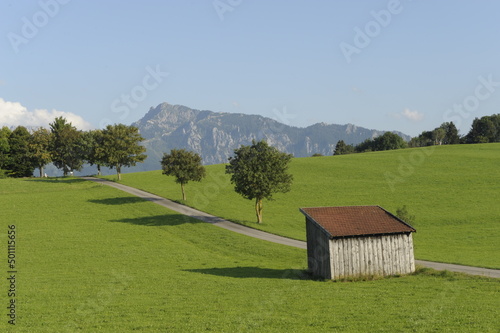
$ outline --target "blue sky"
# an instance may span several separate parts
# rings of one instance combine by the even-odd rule
[[[153,106],[166,102],[204,110],[264,115],[291,125],[303,127],[318,122],[356,125],[379,130],[398,130],[413,136],[438,126],[445,121],[454,121],[465,135],[475,117],[500,113],[500,1],[327,1],[201,0],[183,1],[154,0],[133,1],[59,0],[21,1],[0,0],[0,125],[45,125],[56,116],[64,115],[80,128],[101,127],[108,123],[131,123],[139,119]]]

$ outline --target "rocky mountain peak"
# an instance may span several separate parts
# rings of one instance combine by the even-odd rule
[[[139,128],[141,134],[146,140],[144,144],[148,150],[148,160],[135,171],[160,169],[159,161],[164,152],[168,152],[172,149],[179,149],[183,148],[197,152],[202,156],[204,164],[227,163],[228,157],[232,155],[234,150],[242,145],[251,144],[252,140],[266,139],[268,143],[282,151],[292,154],[297,157],[310,156],[315,153],[326,155],[332,154],[338,141],[343,140],[348,144],[356,144],[385,132],[358,127],[352,124],[340,125],[320,123],[303,128],[289,126],[259,115],[238,114],[196,110],[185,106],[163,103],[154,108],[151,108],[143,118],[133,124]],[[410,138],[401,133],[396,133],[408,140]]]

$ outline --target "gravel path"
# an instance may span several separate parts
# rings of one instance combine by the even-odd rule
[[[235,223],[220,218],[197,210],[147,192],[138,189],[114,182],[99,178],[91,177],[81,177],[83,179],[110,186],[155,203],[182,214],[214,225],[222,228],[252,237],[280,244],[291,246],[302,249],[307,249],[306,242],[292,239],[272,234]],[[446,270],[474,275],[488,276],[489,277],[500,278],[500,270],[491,269],[476,267],[426,261],[419,260],[415,260],[415,264],[439,270]]]

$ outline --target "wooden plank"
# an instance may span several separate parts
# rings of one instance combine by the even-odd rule
[[[399,260],[400,268],[399,270],[401,274],[405,274],[407,273],[406,258],[407,258],[405,246],[405,234],[401,234],[399,235],[398,236],[398,247],[399,251],[398,256]]]
[[[407,274],[411,272],[410,265],[410,258],[409,247],[408,238],[406,234],[404,234],[403,236],[402,234],[403,245],[403,249],[404,253],[403,256],[404,260],[404,264],[405,274]]]
[[[380,255],[377,244],[377,237],[372,237],[372,246],[373,250],[374,262],[373,270],[375,275],[380,274],[379,270],[381,264]]]
[[[345,272],[345,276],[350,276],[351,274],[351,253],[350,244],[348,240],[349,239],[343,238],[344,252]]]
[[[338,273],[338,248],[337,241],[336,239],[332,239],[330,242],[331,242],[332,256],[332,279],[335,279]]]
[[[344,274],[345,269],[344,256],[343,239],[338,239],[338,244],[339,252],[338,257],[339,255],[339,273],[337,277],[337,278],[341,278]]]
[[[358,275],[359,268],[359,248],[358,239],[359,238],[355,237],[350,239],[351,246],[352,252],[352,273],[350,273],[354,276]]]
[[[393,274],[398,274],[400,265],[399,262],[399,235],[391,235],[391,237],[393,240],[392,263],[393,261]]]
[[[377,236],[378,237],[375,237],[376,250],[378,265],[376,273],[380,275],[383,275],[384,273],[384,260],[382,248],[382,242],[381,237]]]
[[[367,237],[360,237],[359,239],[358,237],[359,247],[359,270],[360,274],[362,274],[367,275],[365,257],[366,253],[365,246],[365,238]]]
[[[384,275],[388,275],[390,270],[389,269],[390,260],[389,259],[389,252],[388,254],[389,248],[388,241],[387,237],[381,237],[383,249],[383,253],[384,271]]]
[[[330,255],[329,252],[329,238],[325,236],[322,236],[321,260],[322,264],[323,277],[327,279],[331,279]]]
[[[359,274],[359,249],[358,238],[350,238],[350,240],[352,252],[351,259],[352,257],[352,270],[351,275],[355,276]]]
[[[374,268],[376,265],[376,261],[374,253],[373,244],[373,237],[367,237],[367,241],[366,246],[367,244],[368,264],[368,268],[369,274],[375,274],[375,270]]]
[[[381,250],[383,251],[384,275],[389,275],[390,270],[389,267],[390,263],[389,254],[389,249],[390,245],[388,244],[389,240],[386,236],[382,236],[384,237],[381,237],[383,249]]]
[[[337,273],[338,267],[338,263],[337,259],[338,253],[337,244],[335,243],[335,239],[331,239],[330,242],[330,262],[332,274],[331,273],[332,277],[330,277],[334,280]]]
[[[415,271],[414,252],[412,235],[410,232],[408,241],[409,247],[408,254],[409,252],[409,261],[410,261],[409,265],[410,269],[410,272],[414,272]]]
[[[395,244],[395,240],[393,235],[389,235],[389,239],[388,244],[389,242],[388,255],[389,259],[388,266],[388,275],[392,275],[395,274],[396,264],[395,251],[396,253]]]

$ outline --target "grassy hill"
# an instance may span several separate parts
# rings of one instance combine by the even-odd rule
[[[500,268],[500,157],[500,144],[477,144],[420,148],[339,156],[297,158],[292,161],[290,171],[295,178],[291,193],[276,195],[276,200],[264,202],[264,224],[256,225],[253,203],[244,199],[234,192],[228,176],[224,174],[224,165],[207,166],[208,177],[200,183],[189,183],[186,187],[188,198],[186,204],[221,217],[270,232],[298,239],[305,240],[304,218],[298,211],[299,207],[357,205],[379,205],[393,212],[404,204],[416,218],[414,225],[418,232],[414,234],[416,258],[420,259],[494,268]],[[162,175],[160,171],[123,174],[123,183],[181,202],[180,186],[172,178]]]
[[[8,225],[16,225],[17,315],[15,328],[7,323],[8,281],[4,278],[0,284],[3,313],[0,328],[2,332],[199,332],[336,332],[438,331],[457,332],[494,332],[498,329],[499,280],[420,270],[416,275],[370,281],[346,282],[328,282],[305,279],[301,271],[306,266],[306,251],[250,238],[185,217],[112,188],[81,180],[69,179],[28,180],[0,179],[0,204],[4,253],[6,259]],[[8,267],[4,261],[4,277]]]

